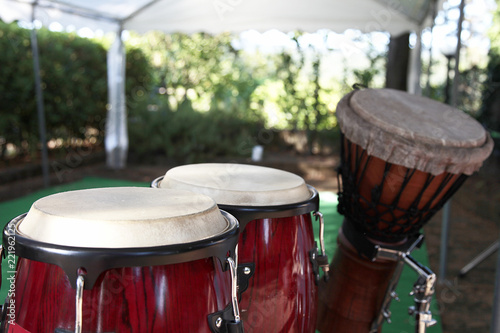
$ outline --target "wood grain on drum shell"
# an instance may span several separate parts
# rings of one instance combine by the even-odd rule
[[[310,261],[308,251],[314,247],[314,240],[310,213],[305,215],[283,218],[261,219],[249,222],[240,236],[239,249],[239,263],[255,262],[255,272],[249,283],[249,289],[242,294],[240,306],[245,333],[254,332],[311,333],[315,332],[317,305],[317,291]]]
[[[208,314],[222,310],[230,303],[231,280],[229,271],[223,272],[219,261],[212,257],[191,262],[161,266],[122,268],[109,270],[101,275],[92,290],[85,290],[83,294],[83,332],[210,332],[207,319]],[[18,273],[16,284],[16,323],[32,333],[53,332],[57,329],[74,331],[75,321],[75,289],[71,288],[68,278],[58,266],[19,258]]]
[[[396,261],[370,261],[359,257],[359,256],[345,238],[340,234],[338,240],[338,248],[330,266],[329,283],[320,283],[318,317],[318,330],[323,333],[333,332],[366,333],[370,331],[372,323],[380,310],[390,278],[396,267]]]
[[[415,169],[409,169],[399,165],[391,164],[374,156],[370,156],[359,146],[347,140],[343,140],[345,164],[354,178],[355,192],[344,196],[351,201],[352,209],[344,214],[349,218],[353,218],[353,214],[367,217],[365,221],[355,221],[364,224],[369,237],[379,237],[404,236],[410,233],[418,232],[423,225],[437,211],[433,208],[441,208],[443,197],[451,195],[449,191],[460,176],[447,173],[443,173],[435,176]]]

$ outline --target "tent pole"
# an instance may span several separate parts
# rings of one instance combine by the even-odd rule
[[[460,51],[462,46],[461,39],[462,28],[462,24],[464,20],[464,14],[465,0],[461,0],[460,7],[460,14],[457,29],[457,45],[455,53],[454,79],[453,80],[451,99],[451,106],[457,107],[458,90],[460,73],[459,71],[460,55]]]
[[[50,183],[48,160],[48,156],[46,136],[46,130],[45,115],[43,97],[43,91],[41,87],[40,67],[39,60],[39,53],[36,29],[35,26],[35,8],[38,2],[34,1],[32,8],[32,23],[33,25],[31,31],[31,45],[33,56],[33,63],[35,83],[35,89],[39,132],[42,156],[42,165],[43,181],[44,187],[48,187]]]
[[[408,92],[412,94],[418,95],[422,95],[422,90],[420,85],[421,71],[421,49],[422,43],[421,39],[422,31],[422,27],[418,27],[420,28],[415,32],[417,38],[416,43],[413,50],[412,50],[411,54],[408,79]]]
[[[124,27],[120,26],[116,34],[115,40],[108,52],[108,96],[110,108],[108,110],[107,114],[105,140],[106,156],[106,163],[109,168],[117,170],[122,169],[126,166],[126,162],[128,146],[127,121],[125,97],[126,53],[121,36]]]

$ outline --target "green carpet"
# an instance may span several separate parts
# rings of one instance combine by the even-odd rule
[[[0,203],[0,213],[2,229],[11,219],[19,215],[28,211],[32,203],[38,199],[51,194],[66,191],[91,188],[104,187],[129,186],[137,186],[148,187],[149,183],[88,177],[73,183],[56,186],[42,190],[18,199]],[[392,317],[392,324],[384,324],[383,329],[383,333],[407,333],[414,332],[414,322],[407,312],[409,306],[413,305],[413,298],[407,295],[412,289],[413,283],[417,280],[417,275],[406,266],[397,289],[401,302],[393,302],[391,307]],[[343,217],[337,213],[337,199],[336,194],[329,192],[322,192],[320,195],[320,211],[323,213],[325,222],[325,244],[327,255],[331,261],[336,248],[336,237],[342,222]],[[4,262],[2,266],[2,275],[3,279],[0,291],[0,300],[4,300],[8,290],[8,286],[6,282],[7,274],[7,266]],[[415,259],[424,265],[429,265],[425,245],[419,250],[414,251],[413,255]],[[438,324],[428,329],[427,332],[432,333],[438,333],[442,332],[435,300],[432,305],[433,316],[438,320]],[[318,236],[318,223],[314,223],[315,235]]]

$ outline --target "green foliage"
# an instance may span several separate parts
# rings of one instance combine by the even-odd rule
[[[106,66],[106,51],[99,45],[90,42],[86,39],[80,38],[72,34],[55,33],[41,28],[38,32],[41,76],[44,98],[45,111],[47,122],[47,133],[49,138],[66,137],[81,137],[85,132],[86,127],[98,127],[100,120],[104,118],[107,95]]]
[[[491,46],[488,56],[488,65],[486,71],[487,76],[482,93],[482,97],[483,105],[481,110],[480,119],[487,127],[495,131],[500,131],[500,61],[500,6],[498,6],[493,16],[493,22],[489,31],[489,34]]]
[[[459,109],[460,109],[474,117],[478,117],[482,106],[482,92],[485,81],[485,69],[477,66],[472,66],[471,68],[461,71],[459,81],[459,85],[458,89],[459,91],[457,103]]]
[[[351,68],[347,63],[348,59],[344,59],[344,79],[342,89],[342,95],[344,95],[351,91],[353,86],[357,84],[363,86],[373,88],[382,88],[385,84],[385,73],[387,69],[387,57],[388,49],[382,51],[375,46],[373,40],[373,35],[369,34],[363,34],[357,31],[353,37],[353,42],[358,49],[357,51],[363,54],[365,59],[364,64],[356,62],[355,67]],[[351,52],[354,57],[356,52],[351,51]]]
[[[140,46],[143,51],[147,54],[154,68],[154,83],[170,103],[170,108],[174,110],[188,99],[196,110],[205,111],[217,109],[229,113],[247,113],[249,106],[250,96],[259,84],[259,78],[254,75],[253,68],[240,57],[239,52],[232,47],[231,42],[232,37],[228,33],[214,36],[203,33],[189,35],[177,33],[173,34],[165,34],[158,32],[151,32],[142,37],[135,36],[133,43]]]
[[[165,157],[180,162],[191,162],[202,161],[220,156],[250,156],[253,145],[258,144],[257,134],[263,127],[262,114],[254,112],[250,109],[251,97],[264,79],[267,74],[258,62],[249,62],[239,51],[234,49],[231,44],[232,36],[225,34],[214,36],[202,33],[189,35],[183,34],[165,34],[157,32],[151,32],[143,36],[134,38],[129,42],[139,47],[148,57],[154,69],[154,84],[158,89],[129,109],[129,137],[130,155],[141,160]]]
[[[106,51],[103,46],[90,40],[72,34],[51,32],[46,29],[37,30],[40,60],[40,71],[44,101],[47,135],[47,139],[58,138],[65,140],[72,138],[85,138],[89,128],[103,129],[102,121],[106,116],[107,92],[107,78]],[[30,37],[31,31],[20,28],[14,23],[8,25],[0,21],[0,105],[0,136],[8,143],[13,143],[25,153],[33,154],[36,150],[39,136],[34,83],[33,60]],[[127,95],[131,98],[139,91],[148,89],[149,64],[138,49],[128,51],[127,76]]]
[[[490,54],[500,55],[500,6],[497,6],[495,12],[493,13],[493,17],[492,24],[489,29],[488,34],[490,38]]]
[[[255,112],[268,112],[272,115],[267,117],[270,124],[280,129],[305,130],[308,138],[309,153],[313,152],[313,144],[318,143],[318,131],[325,130],[330,130],[336,126],[334,112],[336,101],[332,103],[332,98],[337,97],[332,88],[325,87],[321,80],[322,55],[313,47],[306,48],[300,44],[301,33],[296,33],[292,39],[295,44],[295,48],[291,50],[282,52],[272,59],[275,67],[274,73],[270,74],[263,86],[259,87],[252,96],[251,109]]]
[[[205,161],[222,156],[226,157],[250,156],[252,147],[258,143],[258,133],[262,128],[262,123],[251,119],[245,119],[233,113],[229,113],[218,110],[212,110],[208,112],[200,112],[193,110],[188,99],[180,104],[177,111],[170,110],[164,106],[155,111],[148,111],[146,105],[142,108],[136,108],[134,113],[129,116],[129,130],[130,154],[135,159],[152,162],[158,158],[167,158],[182,163],[189,163]]]
[[[281,120],[278,125],[282,129],[294,129],[305,130],[308,136],[310,150],[328,140],[330,131],[336,127],[334,112],[341,90],[333,84],[326,85],[321,80],[322,54],[313,48],[300,47],[297,34],[294,38],[297,47],[295,51],[286,51],[274,56],[249,55],[232,47],[233,36],[226,34],[214,36],[201,33],[191,35],[151,32],[142,36],[133,36],[127,40],[126,97],[129,120],[130,154],[140,158],[159,155],[185,162],[224,155],[249,155],[253,145],[258,144],[258,132],[270,124],[270,106]],[[38,31],[48,138],[61,138],[65,142],[72,138],[86,138],[91,132],[100,136],[95,142],[102,142],[107,103],[106,42],[97,42],[64,33],[54,33],[42,28]],[[31,49],[29,30],[20,29],[16,24],[0,24],[0,41],[0,64],[7,64],[0,68],[0,151],[9,142],[28,151],[34,152],[38,144],[38,133]],[[368,76],[363,82],[372,80]]]
[[[7,25],[0,22],[0,96],[1,100],[0,107],[0,132],[6,142],[15,142],[20,144],[22,140],[28,140],[30,133],[37,133],[37,122],[35,108],[32,61],[30,45],[30,38],[29,31],[20,29],[13,24]],[[28,110],[32,110],[31,114]]]
[[[151,92],[153,83],[153,71],[149,60],[140,48],[127,46],[126,49],[126,85],[125,90],[127,105],[127,107],[132,108],[136,105],[136,103],[146,99]]]
[[[277,77],[282,80],[283,92],[278,100],[278,103],[286,115],[287,123],[287,128],[298,129],[305,129],[310,133],[314,133],[319,130],[332,128],[336,124],[331,122],[333,115],[333,110],[326,96],[332,92],[328,89],[323,88],[320,82],[320,76],[321,56],[313,49],[308,50],[313,53],[312,55],[311,68],[309,72],[305,66],[306,50],[300,47],[298,39],[300,35],[296,35],[293,39],[296,44],[296,55],[286,52],[282,52],[277,63]]]

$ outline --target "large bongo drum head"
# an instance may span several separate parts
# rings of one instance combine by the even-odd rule
[[[209,332],[207,315],[223,310],[230,304],[231,290],[231,277],[224,261],[228,255],[234,256],[239,233],[237,220],[229,214],[219,210],[213,199],[203,195],[185,191],[127,187],[84,190],[59,193],[36,201],[28,213],[11,221],[4,230],[4,242],[15,235],[15,254],[20,257],[16,282],[17,321],[19,325],[32,331],[41,331],[59,329],[73,329],[75,321],[75,283],[77,273],[84,276],[85,290],[83,294],[83,331],[128,331],[133,332],[163,330],[175,330]]]
[[[185,191],[156,191],[149,188],[124,187],[120,188],[104,188],[64,192],[45,197],[34,202],[26,217],[16,227],[18,235],[40,242],[64,246],[98,248],[132,248],[160,246],[194,242],[213,237],[224,232],[230,227],[229,223],[220,212],[213,199],[205,196]]]

